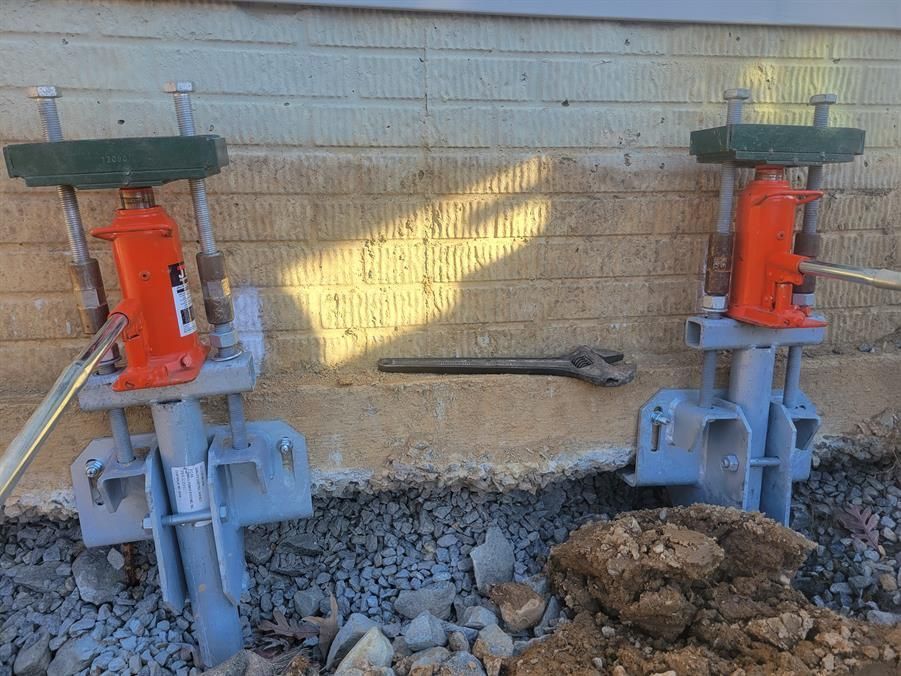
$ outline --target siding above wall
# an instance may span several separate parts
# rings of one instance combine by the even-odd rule
[[[724,2],[720,0],[686,0],[680,3],[669,0],[557,0],[551,3],[544,0],[280,0],[284,4],[299,4],[334,7],[394,10],[473,13],[493,15],[661,22],[816,26],[823,27],[901,29],[901,5],[887,0],[856,0],[853,5],[837,0],[754,0],[750,2]],[[249,0],[253,2],[271,2],[271,0]]]

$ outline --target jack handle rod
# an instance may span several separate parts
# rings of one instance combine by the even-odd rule
[[[128,324],[128,317],[120,312],[113,312],[78,357],[65,368],[48,393],[26,422],[19,434],[15,437],[0,458],[0,506],[2,506],[44,442],[54,428],[66,406],[84,385],[97,366],[103,356],[111,347]]]
[[[883,289],[901,291],[901,272],[888,269],[870,268],[844,265],[811,260],[802,260],[799,265],[799,271],[804,274],[868,285]]]

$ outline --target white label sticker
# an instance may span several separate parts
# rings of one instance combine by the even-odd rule
[[[169,274],[178,326],[181,338],[194,333],[197,329],[190,291],[187,285],[187,280],[184,263],[180,262],[169,266]]]
[[[194,465],[177,467],[171,469],[173,480],[174,494],[177,512],[192,512],[209,508],[209,498],[207,488],[205,462],[202,461]]]

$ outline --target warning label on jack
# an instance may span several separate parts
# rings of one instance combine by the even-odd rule
[[[181,337],[196,333],[197,329],[191,295],[187,283],[187,279],[184,261],[169,265],[169,274],[177,320]]]
[[[171,468],[173,483],[175,505],[178,512],[192,512],[209,508],[209,497],[207,489],[205,462],[201,461],[197,464]]]

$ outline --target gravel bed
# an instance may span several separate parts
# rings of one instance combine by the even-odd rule
[[[859,617],[881,623],[897,623],[901,618],[901,447],[895,426],[888,428],[892,433],[887,439],[870,436],[853,440],[833,440],[818,448],[819,468],[813,470],[809,481],[795,485],[792,527],[819,544],[797,576],[795,583],[815,604],[829,607],[844,615]],[[854,536],[842,522],[855,507],[869,512],[873,525],[872,539]]]
[[[513,576],[546,595],[541,576],[549,547],[565,540],[572,529],[591,519],[607,518],[621,511],[663,505],[661,491],[630,489],[612,474],[555,482],[536,495],[521,492],[493,493],[413,487],[407,491],[316,498],[314,519],[251,529],[245,537],[250,586],[239,607],[247,645],[261,645],[257,625],[278,610],[291,619],[329,613],[329,592],[335,593],[341,617],[359,623],[360,635],[369,630],[368,617],[389,640],[431,641],[439,619],[457,646],[473,641],[472,629],[447,624],[480,615],[465,609],[476,605],[498,611],[477,589],[477,577],[488,578],[508,553]],[[0,674],[11,673],[18,654],[21,667],[49,668],[49,674],[198,674],[188,613],[175,617],[161,606],[152,546],[137,544],[127,566],[122,548],[84,550],[76,522],[5,520],[0,527]],[[892,454],[847,456],[847,448],[828,448],[809,483],[797,485],[793,526],[821,544],[798,576],[798,586],[815,602],[849,615],[891,623],[901,609],[898,585],[901,568],[901,488]],[[837,511],[852,505],[871,508],[879,520],[879,544],[877,548],[853,538],[837,519]],[[425,607],[434,617],[412,626],[408,620]],[[488,539],[487,551],[469,554]],[[473,571],[474,559],[482,561],[482,571]],[[127,569],[137,578],[126,585]],[[473,657],[461,647],[460,656]]]
[[[260,640],[253,629],[277,609],[292,619],[317,609],[328,612],[328,591],[334,591],[342,617],[361,612],[381,624],[388,634],[399,633],[401,618],[392,604],[402,590],[416,590],[437,582],[452,582],[457,592],[455,602],[459,608],[478,602],[469,551],[484,539],[487,528],[497,526],[515,547],[515,574],[521,579],[541,572],[549,547],[566,539],[570,530],[586,521],[657,503],[654,492],[631,490],[615,476],[607,474],[554,483],[537,495],[522,492],[478,493],[465,489],[442,491],[420,486],[407,491],[314,499],[314,518],[250,529],[245,540],[250,581],[239,610],[248,646]],[[45,632],[49,637],[47,650],[69,658],[58,674],[92,673],[195,674],[190,614],[175,616],[162,607],[152,547],[147,543],[136,544],[133,562],[138,584],[127,588],[121,548],[84,550],[76,520],[61,522],[6,520],[0,526],[0,674],[9,673],[18,652]]]

